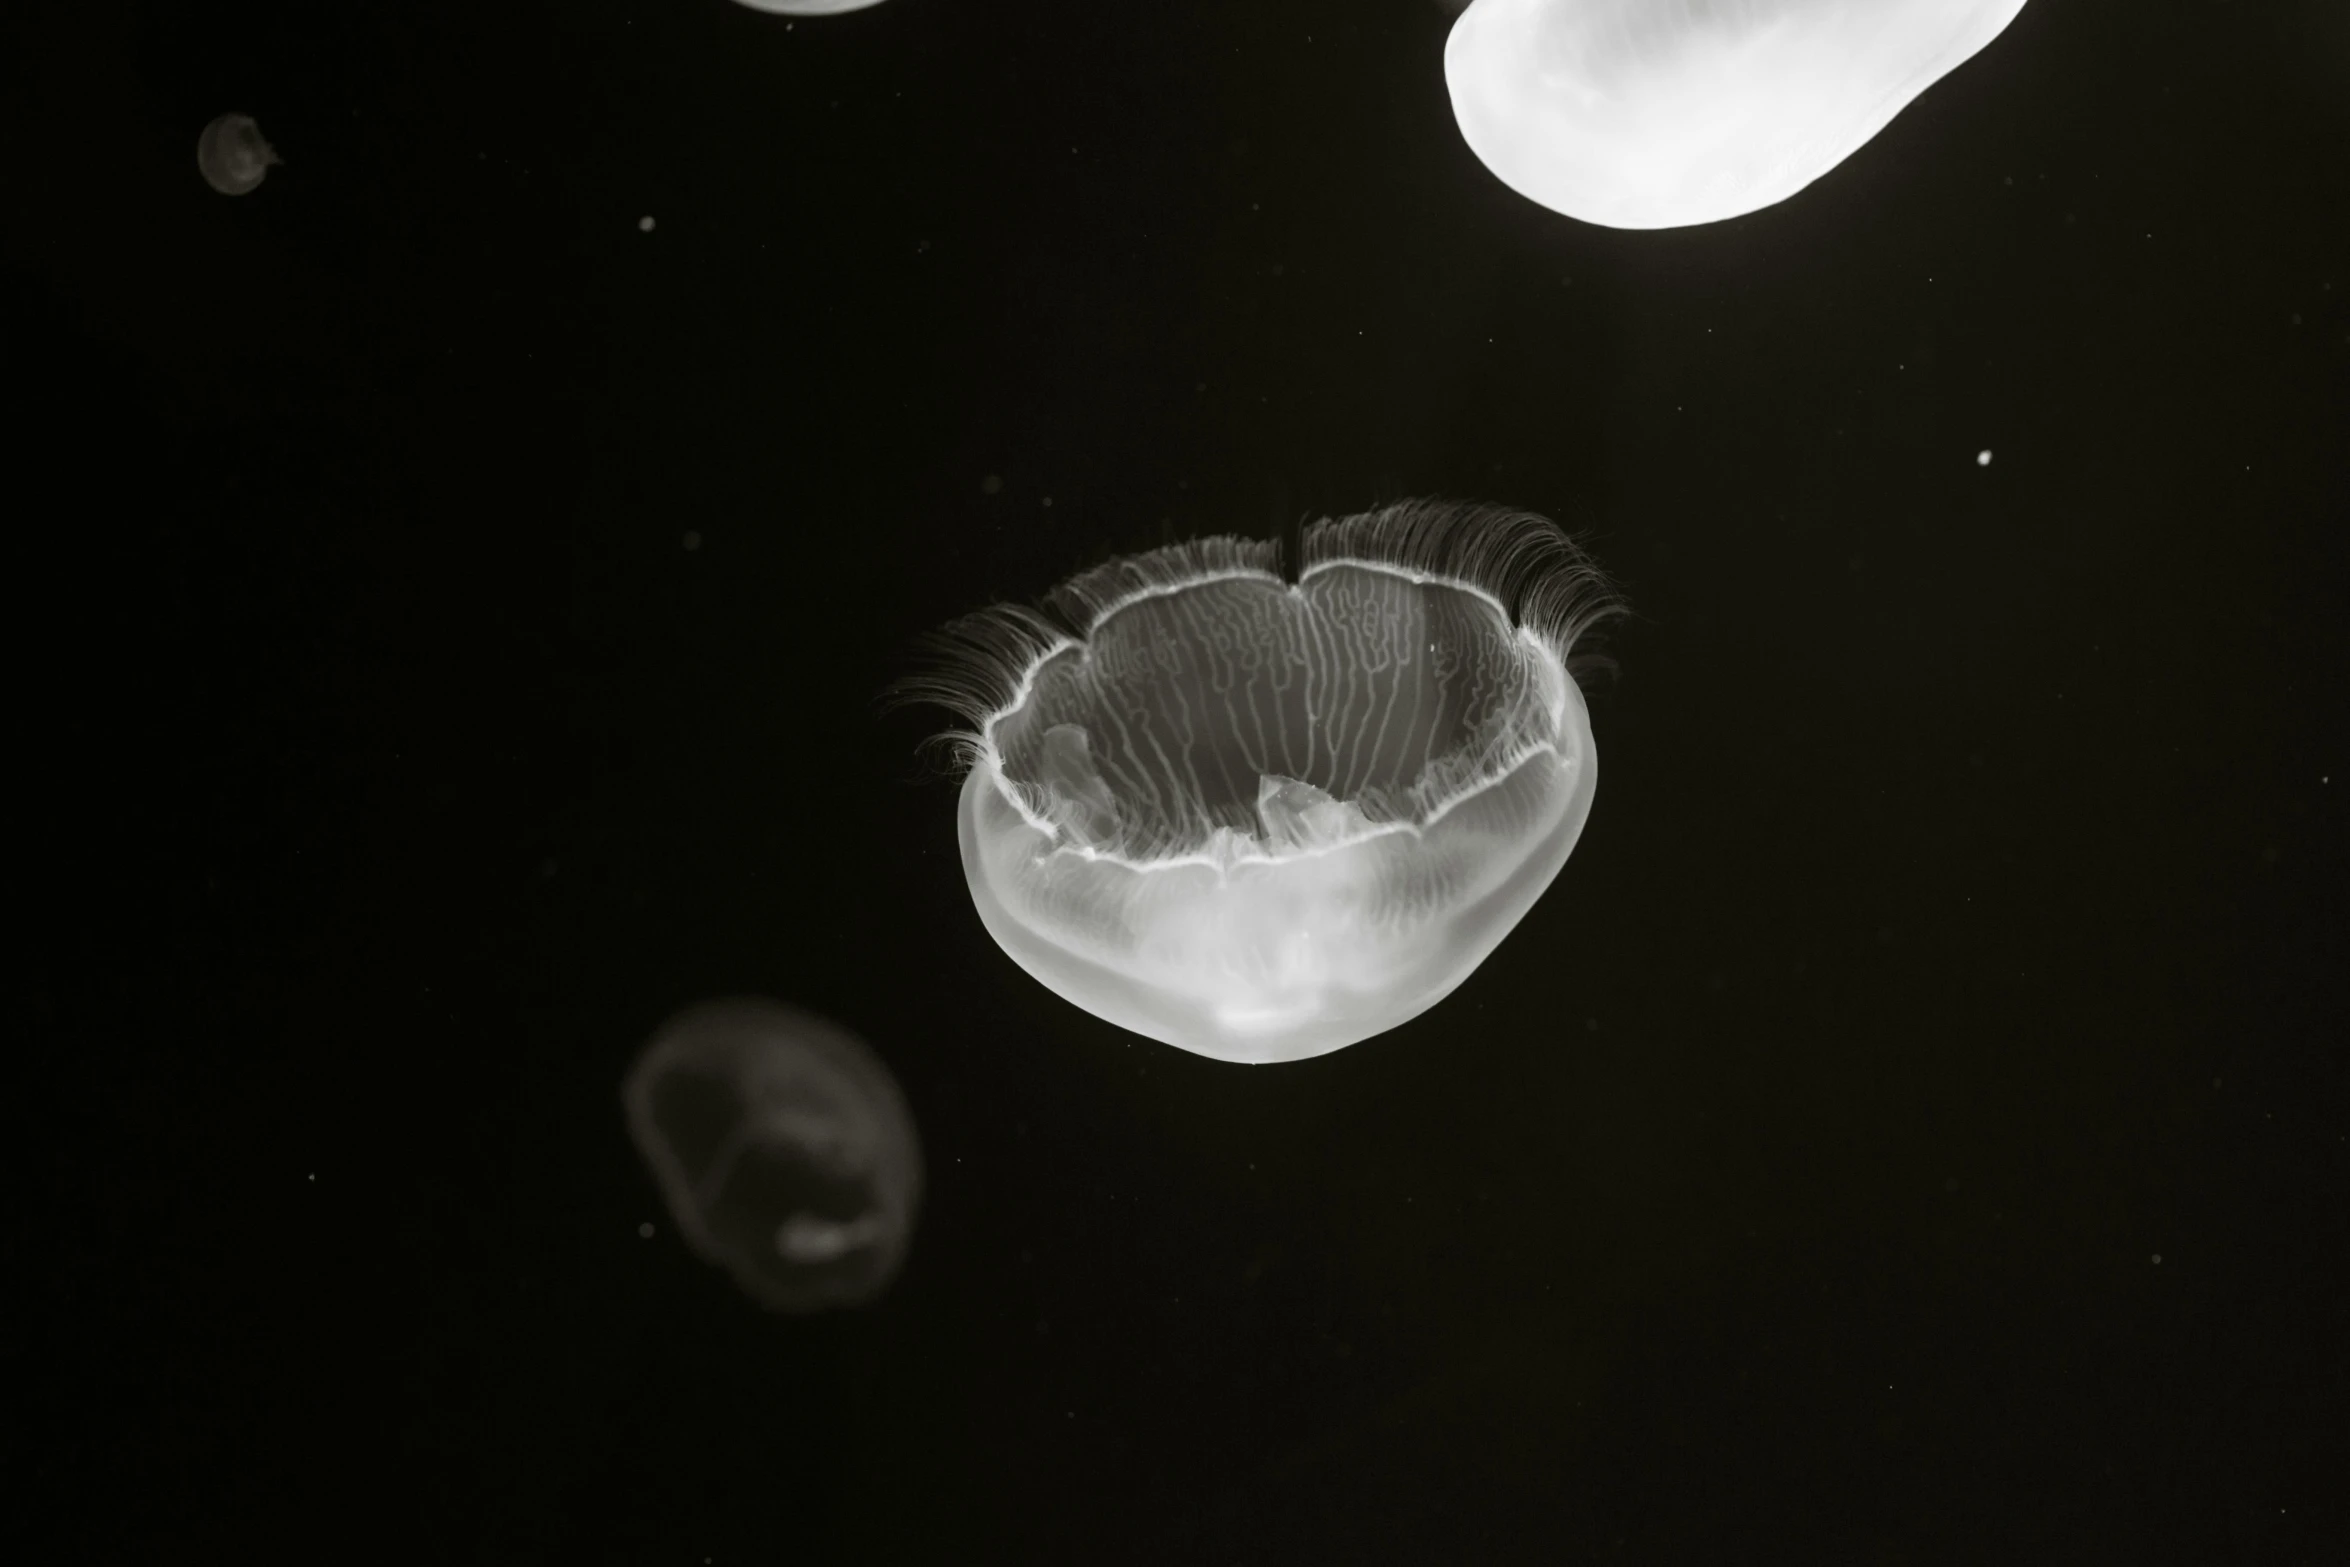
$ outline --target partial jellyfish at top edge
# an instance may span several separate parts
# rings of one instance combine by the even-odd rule
[[[247,194],[262,184],[268,168],[283,161],[260,133],[254,118],[238,112],[218,116],[200,132],[197,159],[204,180],[218,193],[233,196]]]
[[[882,0],[737,0],[737,3],[752,9],[775,14],[794,16],[813,16],[839,14],[864,9],[879,4]]]
[[[1443,999],[1488,957],[1560,872],[1592,808],[1597,755],[1574,669],[1578,639],[1622,605],[1598,568],[1550,521],[1503,508],[1412,502],[1308,527],[1290,580],[1275,543],[1213,537],[1112,561],[1063,583],[1038,610],[999,607],[961,621],[941,636],[942,670],[904,689],[962,715],[959,837],[969,890],[987,931],[1021,967],[1067,1001],[1125,1029],[1211,1058],[1256,1064],[1316,1057],[1400,1025]]]
[[[653,1036],[624,1080],[622,1096],[629,1132],[689,1248],[769,1309],[794,1313],[862,1304],[885,1290],[903,1261],[920,1198],[923,1166],[913,1120],[890,1072],[860,1040],[833,1023],[762,998],[738,998],[701,1003],[670,1018]]]
[[[1878,133],[1905,105],[1999,36],[2025,0],[1483,0],[1475,0],[1452,28],[1445,51],[1445,73],[1460,130],[1472,150],[1503,183],[1546,208],[1595,224],[1638,230],[1702,224],[1742,215],[1784,200],[1829,171]]]

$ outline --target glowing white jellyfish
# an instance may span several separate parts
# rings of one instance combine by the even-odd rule
[[[200,132],[197,159],[201,175],[214,190],[230,197],[249,193],[263,182],[268,168],[283,162],[260,133],[253,117],[232,112],[217,117]]]
[[[902,1262],[920,1196],[922,1165],[914,1125],[893,1079],[865,1045],[836,1025],[763,999],[739,999],[700,1004],[667,1021],[648,1044],[622,1086],[630,1133],[690,1249],[727,1271],[745,1292],[770,1309],[795,1312],[862,1303],[886,1287]]]
[[[1040,611],[992,609],[947,632],[948,670],[918,690],[964,715],[960,840],[969,889],[986,928],[1016,963],[1069,1002],[1132,1031],[1219,1060],[1268,1063],[1320,1055],[1397,1026],[1442,1000],[1494,950],[1561,870],[1592,807],[1597,761],[1586,708],[1568,663],[1581,633],[1620,606],[1597,568],[1550,522],[1503,509],[1408,503],[1306,529],[1294,584],[1278,573],[1278,545],[1216,537],[1113,561],[1063,584]]]
[[[736,0],[739,4],[769,13],[795,16],[831,15],[863,9],[878,4],[881,0]]]
[[[1504,183],[1545,207],[1592,223],[1631,229],[1675,227],[1727,219],[1784,200],[1843,161],[1929,86],[1989,44],[2019,12],[2025,0],[1475,0],[1449,33],[1444,67],[1457,119],[1470,148]]]

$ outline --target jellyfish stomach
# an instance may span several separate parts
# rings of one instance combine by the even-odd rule
[[[887,1234],[880,1220],[870,1216],[845,1220],[833,1219],[809,1213],[795,1212],[776,1228],[774,1244],[777,1255],[788,1262],[803,1264],[827,1264],[855,1251],[874,1246]]]
[[[1189,876],[1148,898],[1137,965],[1148,979],[1169,990],[1189,995],[1220,1027],[1239,1038],[1281,1032],[1328,1013],[1342,998],[1374,991],[1390,968],[1392,932],[1371,914],[1378,897],[1378,869],[1370,856],[1341,849],[1238,864],[1217,878]]]

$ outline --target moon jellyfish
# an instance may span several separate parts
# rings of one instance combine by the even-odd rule
[[[1701,224],[1741,215],[1784,200],[1836,166],[1881,130],[1906,104],[1991,42],[2022,9],[2020,0],[1475,0],[1449,33],[1444,66],[1456,117],[1470,148],[1503,183],[1545,207],[1596,224],[1639,230]]]
[[[917,1135],[904,1101],[887,1070],[865,1045],[837,1025],[766,1000],[738,999],[700,1004],[667,1021],[646,1047],[622,1086],[630,1133],[689,1248],[769,1309],[797,1312],[863,1303],[885,1289],[902,1261],[918,1204],[922,1175]]]
[[[795,16],[831,15],[863,9],[878,4],[881,0],[738,0],[738,3],[754,9],[776,14]]]
[[[1497,508],[1408,503],[1307,528],[1291,580],[1273,543],[1213,537],[1112,561],[1062,584],[1038,611],[998,607],[948,629],[942,673],[909,689],[962,715],[959,838],[969,890],[986,929],[1019,966],[1069,1002],[1125,1029],[1209,1057],[1253,1064],[1315,1057],[1397,1026],[1444,999],[1493,951],[1559,873],[1593,803],[1597,761],[1585,704],[1569,666],[1579,636],[1620,605],[1599,570],[1549,521]]]
[[[233,196],[249,193],[263,182],[268,167],[283,162],[260,133],[253,117],[232,112],[218,117],[200,133],[197,158],[202,177],[218,193]]]

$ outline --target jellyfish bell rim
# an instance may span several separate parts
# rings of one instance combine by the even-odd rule
[[[1282,574],[1280,543],[1234,536],[1209,536],[1107,561],[1061,582],[1037,608],[1000,603],[961,617],[925,639],[928,668],[892,683],[887,700],[893,705],[934,705],[960,717],[963,726],[936,737],[963,768],[979,760],[989,726],[1028,698],[1041,666],[1056,653],[1083,645],[1117,609],[1210,580],[1252,578],[1296,588],[1321,571],[1348,565],[1384,572],[1416,585],[1440,584],[1483,600],[1519,631],[1536,635],[1556,651],[1570,674],[1584,661],[1578,645],[1594,627],[1628,609],[1610,580],[1573,537],[1545,516],[1505,506],[1411,498],[1342,518],[1325,518],[1305,529],[1295,578]]]
[[[1347,838],[1266,847],[1259,842],[1224,839],[1191,851],[1140,858],[1091,846],[1066,846],[1058,851],[1142,872],[1164,872],[1192,866],[1212,868],[1222,875],[1244,866],[1267,866],[1338,852],[1378,837],[1424,833],[1483,789],[1530,762],[1538,751],[1557,752],[1556,739],[1527,746],[1492,778],[1435,803],[1420,820],[1367,822]],[[1064,638],[1043,651],[1007,706],[987,716],[975,735],[965,737],[968,772],[986,772],[1004,801],[1028,827],[1056,841],[1062,829],[1028,802],[1023,790],[1009,784],[997,731],[1003,721],[1017,715],[1030,697],[1045,666],[1066,653],[1083,651],[1083,642]],[[1515,639],[1534,656],[1548,693],[1545,704],[1554,736],[1566,726],[1570,693],[1579,710],[1583,735],[1588,736],[1588,708],[1567,669],[1565,655],[1528,626],[1511,626]],[[1323,563],[1316,571],[1348,566],[1394,575],[1415,586],[1435,586],[1466,593],[1486,605],[1507,626],[1508,609],[1480,585],[1435,574],[1392,571],[1380,562],[1348,559]],[[1125,601],[1095,622],[1095,631],[1115,613],[1140,600],[1140,595]],[[1311,571],[1285,591],[1299,598]]]

